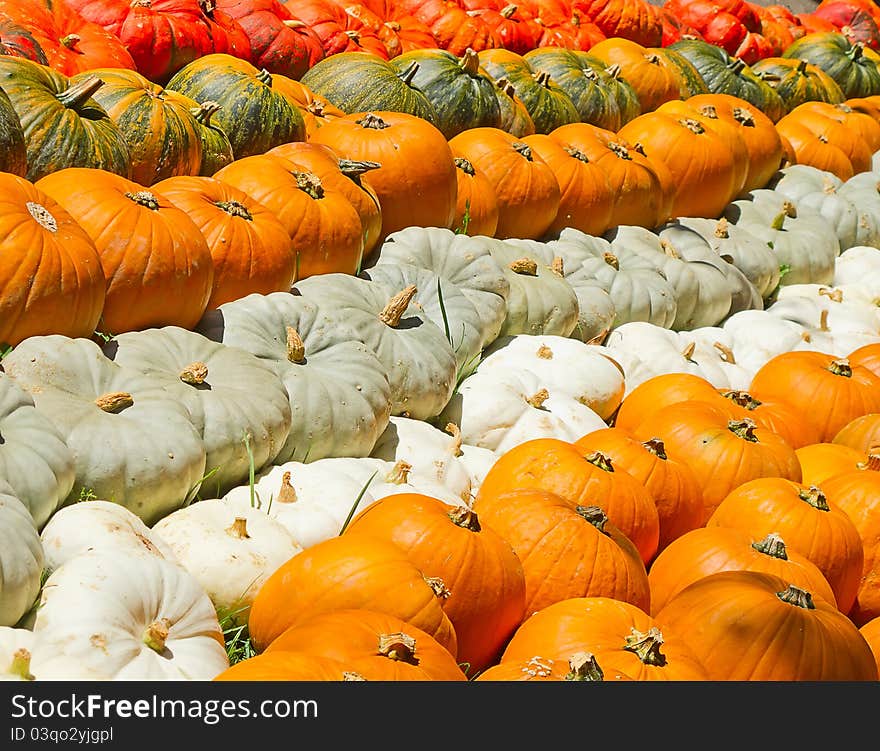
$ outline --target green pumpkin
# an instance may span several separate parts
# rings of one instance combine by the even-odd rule
[[[24,133],[18,115],[9,98],[1,88],[0,91],[0,171],[14,174],[21,177],[25,176],[27,172],[27,150]]]
[[[622,77],[620,65],[605,66],[604,63],[584,52],[576,52],[578,56],[582,58],[583,62],[593,68],[600,77],[601,82],[609,91],[616,101],[620,115],[620,127],[621,127],[641,114],[641,104],[636,91],[631,84]]]
[[[201,144],[198,125],[190,111],[197,103],[174,91],[164,89],[133,70],[118,69],[97,69],[75,75],[70,79],[74,83],[96,75],[105,83],[92,95],[121,130],[131,153],[131,179],[141,185],[148,186],[171,176],[197,174],[201,164]]]
[[[402,76],[416,63],[411,80],[412,84],[422,91],[431,103],[437,114],[437,126],[448,140],[466,129],[478,127],[500,127],[501,113],[493,82],[480,68],[478,54],[469,48],[460,58],[444,49],[419,49],[404,53],[390,60],[391,66]]]
[[[530,114],[522,101],[516,94],[515,87],[505,78],[497,80],[495,92],[498,99],[501,116],[499,128],[519,138],[535,133],[535,126]]]
[[[317,63],[306,72],[300,82],[348,114],[371,111],[385,111],[402,112],[423,118],[436,126],[440,120],[434,106],[422,90],[415,85],[413,79],[418,71],[418,63],[413,62],[402,71],[376,55],[366,52],[342,52],[327,57]]]
[[[496,48],[482,51],[479,56],[482,67],[495,83],[506,79],[513,87],[516,95],[524,104],[534,124],[536,133],[546,134],[564,124],[580,122],[580,116],[573,102],[566,92],[556,83],[548,72],[533,70],[523,57],[510,51]]]
[[[667,47],[659,47],[650,49],[650,53],[667,61],[679,76],[680,84],[680,97],[683,101],[691,96],[710,93],[706,83],[695,66],[683,55]]]
[[[213,122],[214,115],[222,108],[220,104],[207,100],[190,110],[199,127],[198,132],[201,145],[202,158],[198,175],[203,176],[211,176],[234,160],[232,146],[225,131]]]
[[[0,89],[4,90],[18,116],[26,144],[27,156],[27,179],[33,182],[50,173],[68,167],[87,167],[106,170],[130,178],[130,151],[122,132],[105,111],[92,97],[104,83],[96,76],[87,76],[74,83],[66,76],[46,66],[21,58],[0,55]]]
[[[755,73],[774,88],[784,101],[789,112],[804,102],[817,101],[835,104],[843,102],[845,97],[838,83],[822,69],[804,60],[774,57],[762,59],[753,64],[752,68]]]
[[[622,126],[619,102],[613,91],[613,84],[610,74],[585,60],[586,56],[573,50],[555,47],[541,47],[528,52],[522,57],[533,71],[547,73],[569,97],[575,106],[581,121],[608,130],[616,131]]]
[[[756,106],[774,122],[778,121],[788,110],[781,96],[766,82],[762,79],[742,60],[731,56],[723,49],[702,40],[690,39],[683,39],[672,44],[668,48],[684,56],[696,69],[704,81],[710,94],[722,93],[738,97]]]
[[[841,33],[833,32],[819,32],[806,35],[797,40],[783,52],[782,57],[804,60],[817,66],[827,73],[839,86],[845,98],[859,98],[880,94],[880,71],[874,61],[865,56],[862,45],[851,43],[848,38]]]
[[[221,106],[214,116],[214,122],[228,135],[235,159],[263,153],[281,144],[306,140],[305,124],[299,108],[292,99],[272,87],[272,75],[264,70],[259,70],[248,62],[224,53],[214,53],[200,58],[180,69],[169,81],[165,88],[182,94],[200,104],[208,101],[215,102]]]

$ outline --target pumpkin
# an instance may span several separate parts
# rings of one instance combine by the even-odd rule
[[[875,657],[877,663],[878,671],[880,671],[880,618],[875,618],[860,627],[859,631],[868,643]]]
[[[684,639],[666,629],[665,624],[653,618],[644,610],[633,604],[605,596],[572,598],[558,602],[532,615],[514,633],[502,657],[502,665],[519,661],[536,654],[564,660],[579,652],[590,651],[606,672],[620,671],[638,681],[703,681],[707,679],[706,669]]]
[[[153,555],[172,561],[176,558],[173,550],[134,513],[120,504],[98,499],[92,499],[65,506],[57,510],[39,533],[45,557],[44,566],[47,573],[51,573],[69,560],[90,550],[105,550],[126,555]]]
[[[152,528],[153,534],[172,550],[176,562],[199,581],[219,613],[228,614],[229,624],[246,625],[252,600],[265,580],[288,560],[303,550],[298,543],[281,523],[256,509],[243,509],[219,499],[203,500],[177,510],[159,520]]]
[[[27,174],[27,147],[20,119],[11,101],[6,93],[0,88],[0,135],[0,171],[23,177]]]
[[[34,640],[31,666],[34,673],[47,680],[209,680],[229,666],[217,614],[208,596],[195,578],[178,565],[156,556],[132,556],[110,551],[87,551],[69,560],[51,574],[43,587],[34,627]],[[85,597],[90,604],[88,608],[80,607]]]
[[[522,619],[525,605],[526,581],[521,562],[508,541],[466,506],[451,506],[435,498],[421,494],[396,494],[380,499],[354,516],[344,534],[363,533],[390,541],[405,551],[408,558],[427,576],[442,578],[451,593],[444,601],[443,608],[453,625],[457,639],[457,660],[469,666],[469,674],[480,671],[497,660],[507,641]]]
[[[322,96],[312,91],[306,86],[300,82],[281,75],[273,75],[272,80],[273,86],[283,92],[296,103],[304,120],[306,131],[306,141],[312,133],[328,121],[345,114],[342,110],[336,107]]]
[[[545,490],[523,487],[496,495],[480,494],[473,505],[482,520],[510,544],[521,562],[525,578],[525,613],[529,615],[561,601],[575,597],[604,596],[627,602],[645,610],[649,607],[650,595],[644,562],[634,544],[609,519],[607,514],[597,505],[580,505],[573,500]]]
[[[120,129],[91,96],[104,84],[99,77],[92,76],[74,83],[64,75],[46,66],[21,58],[0,56],[0,86],[8,97],[19,119],[27,148],[27,179],[33,182],[50,173],[68,167],[87,167],[105,170],[127,177],[131,170],[131,158],[129,148]]]
[[[0,509],[2,549],[0,560],[0,625],[7,627],[15,626],[34,603],[39,593],[45,556],[38,532],[34,525],[34,520],[28,509],[15,495],[11,487],[4,481],[0,481]],[[516,626],[520,622],[517,615]]]
[[[655,14],[655,9],[647,3],[636,0],[611,0],[611,2],[601,2],[597,0],[579,0],[576,7],[595,23],[608,38],[617,37],[627,39],[646,46],[660,46],[662,38],[662,29]]]
[[[619,671],[606,674],[591,653],[579,652],[572,655],[568,660],[544,658],[537,655],[526,660],[505,662],[494,665],[485,670],[474,678],[475,681],[605,681],[633,680]]]
[[[391,390],[392,414],[424,419],[436,416],[448,402],[454,388],[457,368],[454,351],[443,330],[411,303],[417,289],[412,285],[389,296],[382,286],[361,278],[340,274],[324,274],[298,282],[293,288],[307,300],[321,305],[332,326],[344,322],[354,334],[353,338],[375,352],[385,368]]]
[[[867,452],[876,446],[880,445],[880,414],[870,413],[855,419],[843,426],[833,438],[832,443],[843,445],[861,452]]]
[[[611,523],[632,541],[646,565],[656,553],[659,536],[659,515],[652,497],[644,484],[624,470],[615,466],[612,460],[601,452],[587,450],[572,442],[550,438],[538,438],[521,443],[502,454],[486,475],[477,494],[475,507],[479,512],[480,499],[494,499],[507,492],[524,489],[539,490],[560,495],[571,505],[584,506],[599,505],[606,514]]]
[[[838,31],[810,33],[798,39],[783,52],[782,57],[804,60],[822,69],[838,84],[845,98],[857,98],[880,93],[880,71],[874,61],[865,56],[863,46],[852,42],[843,34]]]
[[[164,325],[195,326],[203,313],[211,293],[214,272],[211,254],[204,237],[193,220],[163,196],[121,176],[93,168],[69,168],[48,174],[35,185],[63,206],[92,239],[98,251],[107,285],[100,325],[104,332],[116,333]]]
[[[461,132],[448,142],[454,156],[463,157],[488,178],[493,187],[498,205],[498,221],[494,235],[498,238],[539,238],[550,228],[558,212],[561,195],[559,183],[551,167],[525,142],[498,128],[480,127]]]
[[[291,421],[289,398],[283,383],[271,367],[250,353],[213,341],[198,333],[172,326],[121,334],[103,346],[105,355],[125,369],[142,373],[161,385],[174,400],[185,407],[205,446],[207,476],[202,485],[203,490],[211,489],[217,497],[232,487],[247,480],[252,466],[256,472],[275,458],[288,437]]]
[[[452,224],[460,234],[494,236],[497,228],[499,209],[494,186],[482,171],[478,172],[468,159],[461,157],[455,157],[457,184],[457,195],[455,215]]]
[[[224,130],[213,121],[214,115],[222,108],[217,102],[206,101],[189,110],[199,125],[198,132],[201,145],[202,157],[200,168],[198,174],[202,176],[212,176],[220,169],[233,161],[234,156],[229,138]]]
[[[670,633],[674,633],[688,645],[705,667],[711,681],[760,681],[876,681],[876,664],[868,644],[851,621],[832,604],[796,586],[779,576],[753,571],[722,571],[699,579],[671,598],[655,617]]]
[[[778,121],[776,125],[779,132],[788,139],[795,151],[798,164],[810,164],[822,168],[821,159],[818,164],[806,147],[799,145],[808,137],[803,134],[802,128],[817,137],[822,144],[839,149],[844,155],[851,166],[852,174],[868,171],[871,165],[872,148],[859,131],[854,128],[852,119],[848,125],[845,119],[829,116],[836,112],[833,108],[817,110],[812,108],[820,103],[808,102],[800,105]],[[845,173],[843,179],[847,179],[849,174]],[[830,170],[836,174],[836,170]]]
[[[389,110],[365,113],[356,113],[337,119],[318,130],[310,140],[330,147],[341,159],[375,162],[382,166],[369,172],[369,185],[375,192],[381,209],[382,221],[379,244],[392,233],[410,226],[451,227],[455,216],[457,192],[457,179],[453,153],[442,133],[430,123],[414,115]]]
[[[338,660],[309,653],[289,651],[280,651],[250,656],[234,664],[214,677],[213,681],[221,682],[230,681],[324,681],[366,680],[360,674],[346,670],[346,665]]]
[[[45,52],[31,30],[26,28],[4,12],[0,18],[0,54],[27,59],[48,66],[48,59]]]
[[[694,581],[720,571],[739,570],[757,571],[778,576],[833,605],[837,604],[834,592],[821,570],[806,556],[786,545],[784,537],[777,533],[770,533],[760,539],[739,527],[699,527],[690,530],[675,540],[654,559],[648,572],[651,589],[651,612],[656,615],[669,600]]]
[[[272,75],[264,69],[259,69],[247,61],[232,56],[226,53],[212,53],[190,62],[175,73],[168,81],[164,88],[176,91],[200,104],[208,101],[215,102],[221,106],[214,116],[214,122],[228,135],[235,159],[262,153],[282,143],[306,140],[305,123],[295,102],[281,91],[274,89]]]
[[[407,558],[406,553],[392,542],[367,535],[346,534],[319,542],[290,559],[266,579],[253,601],[248,622],[249,635],[258,652],[262,652],[287,629],[322,613],[350,608],[373,610],[395,616],[432,636],[455,657],[457,646],[454,627],[442,608],[447,589],[441,579],[427,577]]]
[[[0,681],[31,681],[36,679],[30,671],[31,650],[33,642],[33,632],[24,628],[0,627],[0,669]]]
[[[453,655],[430,634],[401,618],[385,612],[361,608],[348,608],[315,614],[288,628],[269,645],[263,655],[280,655],[297,651],[337,660],[366,680],[387,681],[466,681],[466,676]]]
[[[201,143],[198,126],[190,110],[198,105],[191,99],[153,83],[134,70],[95,68],[71,77],[74,84],[91,76],[98,76],[104,83],[93,95],[94,100],[104,109],[123,134],[131,155],[131,180],[147,187],[172,175],[197,175],[202,163]]]
[[[123,368],[107,358],[92,340],[49,335],[29,338],[3,359],[4,370],[17,384],[29,392],[37,409],[56,426],[73,457],[76,478],[66,500],[72,501],[91,495],[126,506],[149,525],[184,503],[203,476],[205,467],[205,448],[185,406],[170,398],[165,388],[152,377]],[[131,456],[137,456],[136,470],[132,469]]]
[[[337,456],[368,456],[387,424],[391,410],[390,388],[384,366],[377,356],[342,324],[331,324],[318,305],[285,291],[265,295],[253,294],[223,305],[207,314],[196,329],[209,339],[252,353],[275,372],[286,390],[292,416],[289,433],[272,461],[276,464]]]
[[[69,495],[75,479],[74,458],[61,433],[51,418],[36,409],[32,397],[7,374],[0,372],[0,469],[0,476],[11,488],[6,492],[26,507],[32,518],[32,524],[40,530]]]
[[[500,112],[500,119],[499,128],[517,137],[522,137],[536,132],[536,126],[526,106],[516,93],[516,89],[506,77],[496,80],[496,88],[495,92],[498,99]]]
[[[761,59],[752,64],[753,71],[772,86],[781,96],[789,112],[799,105],[808,101],[819,101],[833,103],[843,102],[846,97],[837,82],[821,68],[803,59],[776,57]]]
[[[161,180],[154,188],[190,217],[199,228],[207,243],[212,256],[214,272],[211,294],[205,308],[210,310],[253,293],[267,295],[273,292],[288,291],[293,282],[296,269],[296,257],[292,251],[287,229],[273,212],[235,187],[212,177],[182,175]]]
[[[880,466],[876,453],[870,448],[866,451],[860,451],[840,443],[818,442],[803,446],[796,451],[799,462],[802,468],[802,476],[804,484],[822,486],[829,478],[858,469],[874,470]]]

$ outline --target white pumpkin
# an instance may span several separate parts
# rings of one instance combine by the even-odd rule
[[[15,626],[33,605],[39,593],[44,560],[44,555],[39,535],[30,512],[15,495],[11,487],[0,477],[0,626]]]
[[[254,597],[265,580],[284,563],[303,549],[284,525],[257,509],[239,506],[220,499],[211,499],[198,502],[170,514],[155,524],[152,532],[172,549],[178,563],[198,580],[219,612],[227,614],[233,624],[246,624]]]
[[[548,388],[537,374],[524,370],[508,370],[499,368],[475,373],[463,380],[457,391],[440,417],[458,425],[464,442],[480,447],[491,449],[500,455],[517,445],[536,438],[555,438],[572,441],[607,425],[596,412],[564,392],[555,393]]]
[[[773,314],[768,310],[758,311],[740,311],[729,318],[721,326],[730,337],[728,346],[735,354],[736,362],[748,370],[755,372],[769,360],[779,354],[797,348],[809,335],[806,327]]]
[[[94,499],[80,502],[64,507],[55,513],[40,533],[40,537],[45,555],[45,568],[50,573],[75,556],[91,550],[106,550],[129,554],[153,555],[175,561],[174,552],[138,516],[121,505],[103,500]]]
[[[157,556],[132,555],[110,550],[86,552],[68,560],[46,580],[35,619],[31,671],[42,680],[210,680],[228,667],[229,663],[215,608],[199,582],[180,566]]]
[[[22,628],[0,627],[0,681],[23,681],[34,680],[35,676],[30,672],[30,665],[34,635],[32,631]]]
[[[625,389],[624,374],[619,364],[607,355],[602,346],[590,345],[572,338],[549,335],[535,335],[521,334],[499,338],[485,352],[476,372],[485,372],[495,369],[514,371],[524,370],[536,375],[552,393],[565,393],[589,407],[603,419],[608,419],[620,405]]]
[[[679,340],[687,344],[692,342],[695,346],[689,358],[699,365],[712,384],[719,388],[738,390],[747,390],[753,378],[755,370],[738,361],[737,346],[732,335],[722,327],[701,327],[691,331],[679,332]]]
[[[880,254],[875,247],[867,246],[855,246],[843,251],[836,260],[832,284],[836,286],[847,284],[855,284],[864,283],[867,278],[874,280],[880,277]]]

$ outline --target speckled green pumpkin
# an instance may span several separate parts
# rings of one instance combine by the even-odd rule
[[[215,102],[207,100],[190,110],[198,125],[198,134],[200,139],[202,156],[199,174],[201,176],[212,176],[218,171],[232,162],[234,157],[230,141],[224,130],[214,122],[213,117],[221,109],[221,105]]]
[[[599,75],[603,88],[607,88],[611,96],[615,99],[620,115],[620,128],[624,125],[641,114],[641,104],[637,93],[633,86],[621,76],[621,71],[618,65],[609,66],[585,52],[577,51],[576,53],[584,63],[593,69]],[[616,130],[619,128],[612,128],[609,130]]]
[[[371,111],[390,111],[406,113],[423,118],[436,126],[438,122],[438,115],[430,100],[412,81],[418,69],[411,64],[405,71],[400,71],[388,62],[369,52],[344,52],[328,56],[311,67],[299,80],[312,91],[322,96],[347,114]]]
[[[781,97],[789,112],[804,102],[817,101],[835,104],[843,102],[846,98],[836,81],[820,68],[804,60],[773,57],[760,60],[752,65],[753,71],[774,88]]]
[[[813,64],[825,71],[840,87],[846,98],[858,98],[880,94],[880,70],[873,60],[864,55],[863,47],[858,44],[852,44],[842,33],[832,32],[820,32],[807,35],[797,40],[784,51],[782,57],[801,59]]]
[[[18,116],[11,102],[4,91],[0,88],[0,171],[14,174],[21,177],[25,177],[27,170],[27,151],[24,133]]]
[[[165,88],[181,93],[200,104],[210,100],[221,106],[214,116],[214,122],[228,135],[235,159],[264,153],[273,147],[286,143],[306,140],[305,124],[299,109],[293,100],[273,88],[271,74],[264,70],[259,70],[248,62],[224,53],[214,53],[198,59],[179,70],[169,81]]]
[[[103,84],[100,78],[91,75],[73,84],[68,77],[50,68],[22,58],[0,55],[0,86],[6,93],[19,119],[26,145],[27,157],[27,179],[33,182],[50,173],[68,167],[87,167],[107,170],[126,177],[130,177],[130,152],[122,132],[92,96]]]
[[[684,100],[692,96],[710,93],[706,84],[696,67],[685,57],[678,52],[667,47],[650,48],[650,53],[663,59],[670,64],[678,74],[681,83],[680,90],[680,98]]]
[[[416,49],[391,58],[390,65],[401,75],[405,75],[413,63],[417,64],[411,78],[412,84],[422,91],[434,107],[437,117],[436,125],[448,139],[467,129],[478,127],[499,127],[501,123],[501,113],[493,82],[481,69],[477,53],[468,48],[460,58],[444,49]]]

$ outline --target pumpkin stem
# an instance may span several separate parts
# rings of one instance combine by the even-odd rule
[[[663,460],[667,460],[668,457],[665,451],[665,443],[658,437],[652,437],[652,438],[642,443],[646,450]]]
[[[17,676],[24,680],[31,681],[36,679],[30,672],[31,653],[25,648],[19,648],[14,652],[11,664],[9,668],[9,673]]]
[[[740,438],[749,442],[757,443],[758,439],[754,432],[757,426],[754,420],[748,418],[744,418],[739,420],[730,420],[728,423],[728,429]]]
[[[74,84],[62,92],[55,96],[62,104],[66,108],[76,110],[84,106],[94,93],[104,85],[104,81],[96,76],[89,76]]]
[[[245,517],[236,517],[231,526],[226,529],[226,533],[239,539],[246,539],[250,538],[247,529],[247,521]]]
[[[832,361],[827,368],[832,374],[848,378],[852,377],[852,368],[847,358],[840,358]]]
[[[756,127],[756,123],[753,114],[749,111],[740,107],[734,107],[732,111],[733,118],[741,125],[745,127]]]
[[[480,73],[480,65],[478,53],[468,46],[460,59],[459,64],[460,69],[465,73],[473,77],[477,77]]]
[[[307,25],[304,21],[297,19],[287,19],[282,21],[283,25],[284,25],[288,28],[294,29],[301,28],[305,27]]]
[[[367,681],[367,679],[361,674],[354,671],[343,671],[343,681]]]
[[[298,498],[295,490],[291,482],[291,471],[285,471],[282,477],[282,481],[276,501],[280,503],[290,503],[297,502]]]
[[[25,204],[28,212],[40,226],[49,231],[55,233],[58,229],[58,225],[56,219],[43,205],[30,201]]]
[[[417,291],[416,285],[410,285],[392,297],[383,310],[378,315],[380,321],[393,328],[399,325],[405,311],[409,305]]]
[[[254,77],[260,82],[270,87],[272,86],[272,75],[269,71],[264,68],[259,71]]]
[[[798,64],[796,68],[796,72],[800,74],[806,73],[807,69],[807,62],[805,59],[801,59]]]
[[[617,142],[611,142],[606,145],[617,157],[626,160],[633,160],[628,148],[624,145]]]
[[[379,130],[387,128],[391,126],[380,117],[373,113],[369,112],[355,122],[363,128],[375,129]]]
[[[111,392],[95,399],[95,405],[103,411],[109,413],[118,413],[133,405],[134,401],[132,395],[126,392]]]
[[[213,101],[207,100],[201,103],[199,107],[190,108],[190,112],[198,122],[204,126],[209,126],[212,116],[222,108],[220,104]]]
[[[820,331],[831,331],[828,325],[829,309],[823,309],[820,313],[819,323],[818,327]]]
[[[825,494],[820,488],[814,485],[810,485],[809,488],[800,489],[798,493],[800,500],[805,501],[818,510],[823,511],[830,511]]]
[[[737,364],[732,349],[720,342],[713,342],[713,347],[721,354],[721,358],[728,364]]]
[[[457,457],[463,455],[463,452],[461,448],[462,442],[462,438],[460,429],[458,425],[452,422],[448,422],[443,430],[448,433],[454,438],[451,447],[453,455]]]
[[[80,36],[74,33],[72,33],[63,37],[59,40],[61,45],[68,49],[73,50],[76,46],[81,40]]]
[[[286,326],[286,355],[289,362],[296,363],[302,363],[305,359],[305,346],[300,336],[293,326]]]
[[[730,62],[727,67],[735,74],[739,74],[746,67],[746,63],[741,58],[735,57]]]
[[[314,199],[318,200],[324,197],[324,189],[319,177],[313,173],[309,172],[296,172],[292,173],[298,188]]]
[[[234,200],[230,201],[221,201],[215,202],[216,206],[229,215],[249,221],[253,221],[253,217],[247,207],[237,201]]]
[[[710,104],[705,104],[699,108],[699,112],[705,117],[711,119],[719,119],[717,109],[714,105]]]
[[[557,256],[553,258],[550,268],[555,273],[559,276],[564,278],[564,261],[562,257]]]
[[[637,655],[643,664],[655,666],[666,666],[666,658],[661,651],[664,640],[661,631],[656,627],[652,627],[646,632],[640,632],[632,627],[630,634],[626,637],[623,649]]]
[[[398,460],[385,478],[385,482],[398,485],[408,483],[409,474],[413,466],[404,460]]]
[[[358,177],[367,172],[382,167],[381,163],[373,161],[343,159],[339,159],[338,166],[343,175],[353,179]]]
[[[680,259],[681,257],[678,252],[670,241],[666,239],[660,239],[661,248],[666,256],[670,257],[674,259]]]
[[[179,375],[179,379],[184,383],[194,386],[203,385],[208,375],[208,368],[205,363],[197,361],[185,367]]]
[[[537,263],[531,258],[524,257],[511,262],[508,267],[515,273],[523,275],[533,276],[537,276]]]
[[[760,553],[765,554],[777,559],[788,560],[787,551],[784,541],[778,533],[770,533],[761,541],[752,543],[751,547]]]
[[[856,465],[858,470],[880,471],[880,447],[876,446],[872,446],[869,450],[865,461],[860,462]]]
[[[799,588],[789,583],[787,590],[775,594],[782,601],[796,606],[801,608],[810,610],[815,609],[815,605],[813,601],[811,593],[805,590]]]
[[[572,146],[565,146],[564,149],[568,155],[584,163],[589,163],[589,159],[587,155],[577,148]]]
[[[599,451],[592,451],[584,457],[586,461],[606,472],[615,472],[611,458],[607,455]]]
[[[404,662],[415,665],[419,665],[419,661],[416,655],[416,642],[413,637],[401,632],[390,634],[381,634],[379,637],[378,654],[396,661]]]
[[[526,144],[522,142],[517,141],[512,144],[512,148],[518,153],[524,157],[529,162],[533,161],[532,152],[530,147]]]
[[[840,288],[833,289],[826,287],[821,287],[818,292],[819,295],[828,297],[833,302],[838,303],[843,302],[843,292]]]
[[[726,218],[722,217],[718,222],[715,228],[714,233],[715,237],[722,239],[726,239],[729,238],[729,224]]]
[[[154,211],[158,210],[160,207],[159,201],[155,195],[149,191],[145,190],[133,193],[131,192],[125,192],[125,197],[139,205]]]
[[[683,126],[696,135],[701,135],[706,132],[704,127],[696,120],[689,118],[684,118],[677,121]]]
[[[156,652],[161,654],[165,649],[166,643],[170,630],[171,622],[166,618],[161,618],[148,625],[143,635],[143,643],[148,647]]]
[[[569,662],[570,671],[565,676],[564,680],[569,681],[604,681],[604,674],[593,654],[585,652],[578,652],[571,655]]]
[[[419,63],[413,60],[398,76],[406,85],[411,86],[414,78],[420,67]]]
[[[861,42],[856,42],[852,44],[851,50],[846,53],[850,58],[854,62],[858,61],[863,55],[864,51]]]
[[[541,409],[545,401],[549,398],[550,394],[546,388],[543,388],[525,400],[532,408]]]
[[[608,519],[606,512],[600,506],[579,506],[576,507],[576,513],[586,521],[591,524],[604,534],[607,534],[604,529]]]
[[[549,71],[539,71],[532,76],[538,85],[546,89],[551,89],[551,77]]]
[[[620,78],[622,74],[622,68],[619,64],[615,63],[607,67],[605,71],[611,78],[616,80]]]
[[[458,526],[473,532],[478,532],[482,530],[476,512],[466,506],[457,506],[450,510],[447,514],[451,521]]]
[[[695,351],[696,347],[696,341],[691,341],[684,349],[681,354],[684,359],[688,361],[693,362],[692,357]]]
[[[474,168],[470,161],[465,158],[461,157],[455,157],[454,160],[455,166],[470,176],[474,176],[475,172]]]
[[[610,252],[605,252],[603,255],[603,259],[605,263],[611,266],[616,270],[620,269],[619,259],[616,255]]]
[[[552,349],[547,346],[542,344],[536,352],[536,356],[541,359],[545,359],[548,360],[553,358],[553,353]]]
[[[740,390],[723,391],[722,396],[732,401],[739,406],[751,411],[762,405],[762,402],[754,398],[749,392]]]
[[[438,577],[423,577],[424,581],[428,584],[436,596],[444,600],[448,598],[451,594],[450,590],[448,590],[442,578]]]

